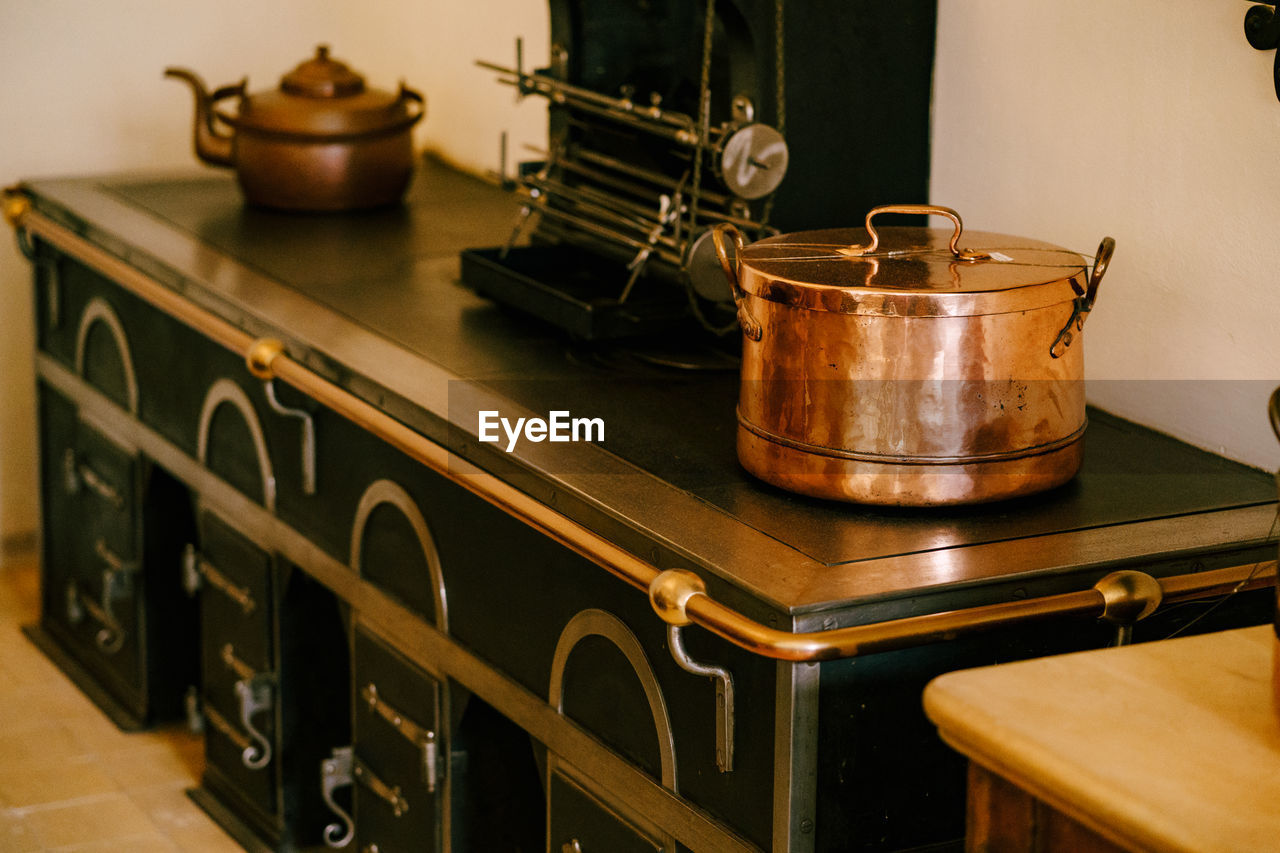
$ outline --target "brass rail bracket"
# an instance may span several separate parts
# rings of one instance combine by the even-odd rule
[[[1131,642],[1133,625],[1155,612],[1163,601],[1164,592],[1159,582],[1151,575],[1138,571],[1124,570],[1111,573],[1099,580],[1093,587],[1103,596],[1103,607],[1099,619],[1115,625],[1117,629],[1115,645],[1127,645]]]
[[[31,201],[29,197],[16,187],[10,187],[3,190],[3,214],[5,219],[10,226],[16,229],[21,227],[22,220],[31,208]]]
[[[677,569],[669,569],[658,574],[649,585],[649,596],[651,604],[659,616],[670,625],[680,627],[690,625],[693,620],[688,616],[686,609],[689,601],[694,595],[706,595],[706,585],[697,575],[690,571]]]

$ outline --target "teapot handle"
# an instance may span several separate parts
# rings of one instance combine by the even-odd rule
[[[237,84],[220,87],[211,93],[207,91],[201,78],[192,71],[182,68],[170,67],[164,71],[165,76],[182,80],[192,88],[195,99],[195,111],[193,139],[196,154],[201,160],[214,165],[234,166],[234,134],[219,128],[219,122],[234,129],[235,123],[233,119],[217,111],[213,106],[219,101],[235,96],[243,96],[247,80],[242,80]]]
[[[1278,438],[1280,438],[1280,388],[1277,388],[1270,397],[1268,408],[1269,417],[1272,428]]]
[[[237,83],[220,87],[214,90],[209,96],[210,109],[208,113],[208,125],[210,133],[229,139],[231,135],[221,130],[217,122],[232,128],[236,127],[234,118],[221,112],[214,108],[219,102],[232,97],[243,97],[247,84],[247,77]]]
[[[409,87],[402,81],[399,90],[399,99],[417,105],[416,108],[412,106],[408,107],[408,115],[405,120],[405,126],[410,127],[425,117],[426,111],[425,97],[418,91]]]

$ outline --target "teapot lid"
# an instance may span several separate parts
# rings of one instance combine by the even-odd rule
[[[262,135],[298,138],[307,141],[331,141],[364,135],[394,133],[411,126],[423,117],[423,96],[402,84],[396,92],[366,87],[363,76],[353,71],[343,62],[330,58],[327,45],[319,45],[314,57],[300,64],[282,78],[280,88],[243,95],[236,116],[218,113],[219,118],[230,126]]]
[[[288,94],[317,98],[347,97],[361,93],[365,87],[365,79],[343,62],[330,58],[328,45],[318,45],[315,57],[301,63],[281,79],[281,89]]]

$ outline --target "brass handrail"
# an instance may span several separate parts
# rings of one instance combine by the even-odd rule
[[[754,622],[697,590],[688,595],[682,607],[667,603],[670,587],[684,582],[661,577],[655,584],[654,607],[671,624],[697,624],[737,646],[767,657],[796,662],[831,660],[906,648],[951,639],[963,635],[1053,616],[1093,616],[1125,627],[1152,613],[1159,605],[1263,588],[1276,583],[1277,561],[1268,561],[1158,579],[1137,571],[1116,572],[1104,577],[1091,589],[814,632],[786,632]],[[680,570],[670,570],[662,574],[696,576]],[[1146,588],[1129,588],[1135,580]]]
[[[647,591],[656,613],[670,625],[696,624],[748,651],[779,660],[798,662],[830,660],[921,645],[991,628],[1053,616],[1096,616],[1124,626],[1146,616],[1160,604],[1273,585],[1276,577],[1275,560],[1165,578],[1152,588],[1152,578],[1139,572],[1116,572],[1086,590],[815,632],[789,632],[765,626],[711,598],[696,574],[683,570],[661,570],[495,476],[476,467],[367,402],[318,375],[288,356],[281,341],[256,338],[195,304],[20,201],[23,197],[8,191],[4,207],[14,227],[30,231],[95,269],[162,311],[191,326],[215,342],[245,356],[248,367],[259,378],[279,378],[434,471],[642,591]]]

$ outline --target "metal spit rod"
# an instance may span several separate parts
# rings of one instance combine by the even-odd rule
[[[691,147],[702,147],[710,144],[710,140],[703,140],[696,122],[686,114],[663,109],[655,103],[647,107],[638,106],[628,98],[615,98],[535,72],[530,73],[477,59],[477,66],[506,76],[500,79],[501,83],[517,87],[521,92],[541,95],[558,104],[568,104],[607,118],[662,136]]]
[[[677,189],[685,181],[675,182],[669,177],[588,149],[577,148],[574,152],[574,159],[613,170],[650,183],[673,190]],[[729,196],[703,189],[701,198],[726,208],[732,202]],[[573,162],[578,169],[585,168],[576,164],[575,160],[561,161],[563,165]]]

